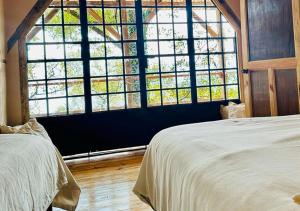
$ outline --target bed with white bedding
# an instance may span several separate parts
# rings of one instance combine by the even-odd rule
[[[157,211],[281,211],[300,210],[300,115],[292,116],[245,119],[225,120],[213,122],[185,125],[170,128],[162,131],[153,138],[145,154],[138,179],[133,191],[144,201],[148,203]]]
[[[22,126],[15,128],[4,126],[0,127],[1,134],[0,135],[0,211],[45,211],[53,203],[54,206],[69,210],[75,210],[80,194],[80,189],[76,183],[70,172],[64,163],[61,156],[44,131],[39,126],[37,122],[33,121]],[[4,133],[11,133],[9,134],[2,134]]]

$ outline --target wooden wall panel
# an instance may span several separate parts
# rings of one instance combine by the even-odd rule
[[[0,63],[3,63],[5,60],[6,54],[5,35],[4,18],[4,13],[3,0],[0,0]]]
[[[0,62],[0,124],[5,124],[6,122],[6,85],[5,76],[6,78],[5,69],[5,64]]]
[[[269,116],[271,115],[270,104],[270,99],[268,81],[268,71],[251,71],[250,75],[251,81],[252,102],[252,113],[254,117]]]
[[[287,115],[296,114],[299,112],[298,105],[297,81],[297,79],[296,70],[276,70],[275,73],[276,85],[277,99],[278,115]]]
[[[249,60],[252,61],[272,59],[294,57],[295,55],[294,37],[293,30],[292,0],[247,0],[248,10],[248,32],[249,54]]]

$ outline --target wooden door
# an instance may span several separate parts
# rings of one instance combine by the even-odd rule
[[[270,116],[294,114],[299,113],[299,81],[297,75],[299,79],[299,68],[297,68],[297,56],[299,49],[298,43],[299,36],[294,28],[298,30],[299,20],[299,0],[241,0],[241,16],[243,59],[244,79],[244,83],[246,110],[248,116]]]

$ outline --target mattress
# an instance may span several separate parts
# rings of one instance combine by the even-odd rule
[[[161,131],[152,140],[145,154],[137,181],[133,191],[144,201],[158,211],[265,211],[300,210],[300,115],[292,116],[259,118],[227,120],[178,126]]]

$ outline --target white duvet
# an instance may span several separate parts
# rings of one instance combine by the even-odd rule
[[[60,154],[52,142],[44,128],[34,118],[26,124],[14,127],[0,125],[0,154],[0,211],[44,211],[51,205],[71,211],[75,210],[80,196],[80,189]]]
[[[144,157],[139,176],[133,191],[142,199],[150,204],[156,211],[281,211],[300,210],[300,115],[294,116],[228,120],[179,126],[163,130],[154,137],[150,144]]]
[[[48,208],[56,194],[63,185],[67,183],[66,176],[63,170],[59,166],[54,146],[47,140],[35,135],[22,135],[24,134],[4,135],[0,134],[0,210],[7,211],[23,211],[28,210],[44,211]]]

